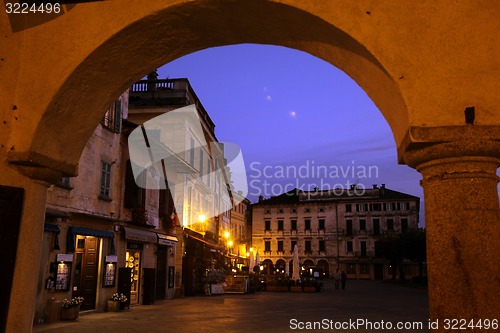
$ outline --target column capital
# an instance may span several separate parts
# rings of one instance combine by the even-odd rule
[[[438,163],[437,160],[452,162],[467,161],[486,162],[495,165],[493,173],[500,164],[500,125],[465,125],[463,126],[423,127],[410,127],[404,139],[398,148],[399,164],[405,164],[418,170],[430,165]]]

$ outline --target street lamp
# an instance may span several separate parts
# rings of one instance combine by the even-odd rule
[[[205,234],[205,226],[206,216],[204,215],[199,215],[198,220],[200,224],[200,229],[202,230],[200,230],[203,235]]]

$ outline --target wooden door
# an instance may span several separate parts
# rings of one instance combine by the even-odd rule
[[[75,252],[76,258],[75,279],[73,296],[75,297],[79,296],[84,298],[84,301],[81,306],[81,310],[86,310],[95,309],[97,287],[98,257],[99,238],[88,236],[77,236],[77,248]]]
[[[167,271],[167,247],[163,246],[158,246],[157,258],[156,283],[156,293],[155,298],[156,300],[165,299],[166,295]]]

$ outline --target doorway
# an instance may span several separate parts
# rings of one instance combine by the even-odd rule
[[[81,310],[88,310],[95,309],[96,305],[97,282],[98,270],[99,266],[98,261],[99,247],[100,239],[92,236],[85,236],[77,235],[76,239],[75,260],[75,271],[73,287],[73,297],[83,297],[84,300],[81,306]]]

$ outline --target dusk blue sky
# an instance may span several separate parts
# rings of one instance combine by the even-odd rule
[[[385,183],[387,187],[423,198],[423,191],[419,184],[420,173],[406,166],[397,164],[396,146],[391,130],[381,113],[362,89],[343,72],[325,61],[300,51],[274,46],[244,44],[207,49],[185,56],[167,64],[158,70],[159,78],[188,78],[193,88],[216,125],[216,135],[219,141],[236,143],[241,147],[249,182],[249,198],[253,203],[261,193],[266,198],[298,186],[306,190],[312,184],[325,188],[357,182],[368,187],[377,184]],[[294,178],[293,170],[298,172],[300,167],[302,177]],[[321,175],[313,175],[319,171]]]

